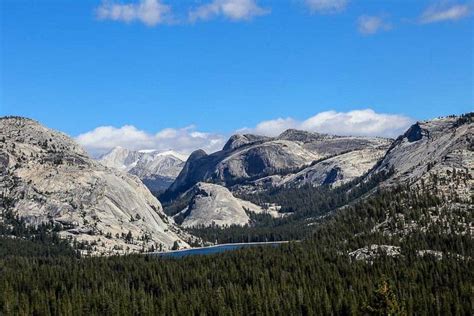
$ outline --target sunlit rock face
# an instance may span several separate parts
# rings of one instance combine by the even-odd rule
[[[232,136],[221,151],[208,155],[202,150],[196,151],[190,156],[181,172],[166,193],[167,198],[174,198],[191,187],[198,182],[209,182],[221,184],[229,188],[244,183],[248,185],[259,185],[258,180],[264,180],[274,186],[283,185],[292,185],[297,186],[305,184],[318,185],[324,184],[343,183],[361,175],[368,171],[383,155],[391,143],[390,139],[371,137],[353,137],[328,135],[295,130],[287,130],[277,137],[272,138],[255,135],[236,135]]]
[[[397,185],[404,184],[414,186],[431,186],[440,194],[455,190],[459,197],[463,199],[468,199],[472,193],[474,173],[474,126],[471,114],[462,117],[456,116],[446,117],[417,123],[408,129],[406,133],[395,140],[378,166],[372,173],[376,173],[393,169],[394,173],[392,177],[386,181],[384,185]]]
[[[164,213],[160,203],[141,182],[137,177],[103,165],[90,157],[69,136],[47,128],[32,120],[18,117],[0,118],[0,191],[2,199],[1,208],[9,210],[23,218],[30,224],[50,222],[60,225],[61,236],[92,244],[92,254],[137,252],[150,247],[169,249],[177,242],[181,247],[187,247],[190,236],[182,232]]]
[[[183,198],[189,201],[188,205],[179,213],[174,216],[175,221],[184,227],[202,227],[217,226],[222,227],[234,225],[241,226],[250,224],[250,213],[262,214],[263,213],[276,217],[280,216],[276,211],[268,209],[264,209],[250,202],[234,197],[228,189],[219,185],[199,182],[184,194]]]

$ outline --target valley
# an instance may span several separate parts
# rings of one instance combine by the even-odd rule
[[[388,204],[385,211],[390,214],[377,228],[387,230],[396,225],[394,232],[424,229],[433,221],[440,221],[446,212],[459,214],[460,220],[469,223],[472,213],[473,164],[472,143],[472,113],[417,123],[396,139],[337,136],[289,130],[274,138],[248,134],[232,136],[221,151],[208,155],[201,150],[191,154],[184,163],[185,156],[171,151],[159,152],[151,150],[133,151],[118,147],[96,160],[92,159],[65,135],[45,128],[32,120],[14,117],[2,119],[2,213],[10,212],[30,225],[51,224],[58,226],[60,236],[80,246],[84,254],[102,254],[144,252],[154,249],[162,250],[233,242],[255,242],[303,239],[313,234],[316,227],[348,208],[356,206],[394,191],[416,192],[422,198],[428,195],[440,202],[417,222],[407,222],[405,211],[396,215]],[[146,181],[166,178],[174,181],[165,190],[153,191],[157,184]],[[473,234],[472,223],[464,227],[464,234]],[[404,203],[411,203],[411,197]]]
[[[396,139],[333,136],[290,130],[275,138],[264,138],[253,135],[231,137],[222,150],[209,155],[201,151],[193,152],[184,163],[174,154],[117,149],[97,160],[91,158],[66,135],[46,128],[29,119],[16,117],[0,118],[1,175],[0,268],[5,272],[0,280],[0,306],[3,313],[45,313],[52,309],[70,314],[72,305],[88,313],[141,311],[146,314],[174,314],[225,313],[233,309],[243,314],[258,310],[262,313],[341,314],[357,313],[371,305],[381,287],[397,289],[393,301],[399,310],[411,314],[454,311],[459,314],[469,313],[474,251],[473,164],[473,114],[451,116],[417,123]],[[172,171],[173,183],[154,195],[141,176],[158,179],[169,166]],[[412,282],[421,278],[426,283]],[[190,297],[189,304],[182,305]]]

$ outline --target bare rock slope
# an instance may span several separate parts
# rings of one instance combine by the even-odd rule
[[[22,217],[30,224],[49,222],[60,224],[62,236],[92,245],[93,253],[119,253],[139,251],[151,247],[168,249],[177,243],[182,247],[187,247],[190,236],[182,232],[164,213],[160,203],[141,182],[137,177],[104,166],[91,158],[70,138],[66,135],[41,126],[38,122],[29,119],[16,117],[0,118],[0,183],[1,211],[9,210]]]
[[[199,182],[183,195],[188,196],[189,202],[187,206],[179,213],[174,216],[175,220],[184,227],[211,226],[229,226],[234,225],[243,226],[250,223],[249,213],[254,213],[258,214],[265,213],[275,217],[279,216],[278,212],[267,209],[265,210],[258,206],[250,202],[239,199],[233,196],[231,192],[226,188],[219,185]]]
[[[236,135],[232,136],[221,151],[208,155],[202,150],[195,151],[188,159],[182,171],[167,191],[166,198],[175,198],[198,182],[209,182],[221,184],[230,187],[236,184],[246,182],[246,183],[266,178],[273,185],[283,184],[296,186],[308,183],[317,185],[324,183],[332,184],[337,181],[361,175],[373,166],[389,146],[392,140],[372,137],[347,137],[321,134],[295,130],[291,129],[274,138],[252,135]],[[348,162],[347,154],[356,151],[364,159]],[[330,158],[334,158],[329,163],[333,165],[329,168],[327,164],[314,164]],[[337,168],[345,170],[332,177]],[[341,166],[335,163],[339,156],[341,160]],[[294,173],[294,178],[283,177]],[[266,177],[277,175],[276,179]]]
[[[473,113],[460,116],[450,116],[417,123],[412,126],[402,135],[394,141],[378,167],[372,173],[376,173],[393,169],[395,174],[384,184],[389,185],[406,184],[412,186],[431,186],[433,190],[441,194],[456,193],[461,199],[469,199],[473,192],[474,184],[474,134]]]

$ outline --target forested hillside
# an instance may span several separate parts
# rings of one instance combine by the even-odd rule
[[[82,259],[64,258],[35,258],[9,257],[0,261],[2,273],[0,288],[2,294],[0,298],[1,313],[5,315],[97,314],[184,315],[208,314],[221,315],[256,315],[275,314],[280,315],[349,314],[361,314],[369,306],[382,311],[380,315],[389,310],[391,305],[399,306],[393,309],[401,314],[469,315],[472,311],[472,286],[474,266],[471,261],[459,259],[453,256],[440,260],[430,256],[421,258],[410,254],[397,258],[382,256],[371,264],[364,262],[352,262],[350,258],[325,248],[318,242],[309,242],[299,245],[291,245],[276,249],[271,248],[251,249],[213,256],[191,257],[185,259],[173,260],[139,256]],[[378,305],[377,296],[374,292],[383,280],[387,280],[393,295],[393,304]]]
[[[391,191],[379,192],[372,197],[339,210],[314,224],[312,236],[302,242],[276,247],[246,249],[217,255],[188,257],[183,259],[166,259],[149,256],[129,256],[102,258],[77,258],[74,252],[54,253],[25,253],[20,249],[32,245],[10,239],[17,247],[9,247],[0,260],[0,312],[7,315],[54,314],[150,314],[180,315],[213,314],[226,315],[249,314],[263,315],[268,314],[387,314],[390,310],[395,314],[446,314],[469,315],[472,311],[472,285],[474,281],[474,245],[471,234],[465,229],[472,221],[472,209],[456,208],[444,209],[444,200],[425,192],[421,194],[402,188]],[[389,245],[400,248],[399,253],[393,254],[379,250],[363,260],[352,257],[353,251],[369,245]],[[446,220],[429,222],[427,215],[433,211]],[[401,224],[416,228],[405,234]],[[35,244],[43,242],[34,238],[27,243]],[[387,219],[403,219],[393,222]]]

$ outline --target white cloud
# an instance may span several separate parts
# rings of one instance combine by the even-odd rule
[[[365,109],[346,112],[327,111],[319,113],[305,120],[301,121],[291,118],[279,118],[274,120],[264,121],[258,124],[253,128],[245,128],[238,131],[240,133],[252,133],[270,136],[275,136],[289,128],[305,130],[315,132],[339,135],[370,136],[396,137],[405,131],[414,121],[410,118],[402,115],[392,114],[377,113],[371,109]]]
[[[160,2],[160,0],[141,0],[137,3],[129,4],[121,4],[106,0],[97,8],[96,13],[98,18],[102,20],[111,20],[129,23],[139,21],[149,26],[154,26],[158,24],[167,23],[171,22],[171,7]]]
[[[390,23],[386,22],[382,16],[372,16],[364,15],[359,17],[357,23],[359,32],[366,35],[371,35],[381,31],[386,31],[391,29],[392,27]]]
[[[163,151],[171,149],[186,154],[198,149],[204,149],[208,154],[221,149],[227,140],[229,135],[224,135],[217,133],[208,133],[199,131],[193,126],[182,128],[167,128],[152,134],[139,129],[131,125],[126,125],[121,127],[105,126],[98,127],[91,131],[78,135],[75,140],[84,147],[92,156],[96,157],[109,151],[115,147],[119,146],[133,150],[153,149]],[[279,118],[272,120],[263,121],[252,128],[243,128],[236,131],[236,133],[251,133],[269,136],[276,136],[290,128],[337,135],[372,136],[396,137],[404,132],[415,120],[402,115],[377,113],[371,109],[364,109],[345,112],[327,111],[319,113],[302,121],[291,118]]]
[[[256,4],[255,0],[213,0],[212,2],[200,6],[190,11],[188,16],[190,21],[193,22],[200,20],[208,20],[220,16],[222,16],[234,21],[244,20],[248,20],[258,16],[269,14],[270,10],[259,6]]]
[[[251,133],[268,136],[276,136],[285,130],[291,128],[297,129],[300,124],[299,122],[292,118],[276,118],[278,119],[263,121],[257,124],[254,128],[250,128],[246,127],[238,130],[237,133]]]
[[[180,152],[188,154],[199,148],[203,149],[209,153],[221,149],[227,139],[223,135],[200,132],[196,131],[194,126],[177,129],[171,128],[167,128],[153,134],[140,130],[131,125],[126,125],[118,128],[111,126],[100,126],[91,131],[81,134],[76,137],[76,141],[80,144],[92,155],[96,157],[109,151],[113,148],[119,146],[133,150],[153,149],[165,151],[171,149]]]
[[[446,2],[441,2],[437,4],[429,7],[424,11],[419,19],[420,23],[425,24],[447,21],[454,21],[462,19],[467,17],[471,14],[472,6],[468,4],[452,4],[450,5]]]
[[[304,1],[306,5],[310,10],[313,13],[331,14],[340,12],[344,10],[348,4],[349,0],[304,0]]]

